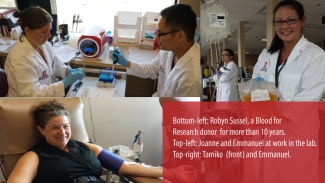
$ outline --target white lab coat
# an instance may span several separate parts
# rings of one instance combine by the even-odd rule
[[[279,93],[279,97],[280,101],[319,101],[322,95],[325,88],[325,52],[321,48],[310,42],[303,36],[295,46],[288,58],[287,62],[282,70],[279,75],[278,86]],[[268,53],[268,48],[265,48],[260,55],[254,69],[252,78],[261,77],[266,81],[275,82],[275,70],[279,53],[278,51],[272,54]],[[279,69],[282,67],[280,65]]]
[[[220,70],[222,74],[218,80],[217,100],[218,101],[237,101],[238,99],[238,92],[237,88],[238,78],[238,68],[236,64],[232,61],[225,66],[225,68],[221,66]]]
[[[290,54],[285,65],[279,75],[279,84],[278,88],[280,101],[319,101],[325,88],[325,52],[320,48],[302,36]],[[293,151],[290,155],[295,158],[285,159],[286,163],[281,159],[264,159],[264,176],[270,183],[289,182],[318,182],[318,159],[319,155],[318,148],[311,148],[305,147],[301,149]],[[318,108],[312,109],[298,109],[293,112],[287,112],[284,108],[280,110],[282,115],[286,118],[285,125],[281,127],[290,138],[295,139],[318,139],[319,125]],[[260,77],[267,81],[275,82],[275,72],[279,51],[272,54],[268,53],[268,47],[262,51],[254,68],[253,74],[253,78]],[[291,170],[294,169],[294,174],[289,175],[287,170]],[[279,136],[273,136],[273,141],[277,140],[277,137],[283,138]],[[272,150],[275,151],[274,147]]]
[[[170,51],[165,51],[161,50],[156,58],[150,62],[146,63],[140,63],[132,62],[130,69],[127,70],[128,74],[133,75],[143,78],[159,79],[158,80],[157,92],[152,96],[163,97],[200,97],[200,82],[201,78],[200,73],[200,46],[195,42],[192,47],[180,58],[172,70],[171,70],[174,54]]]
[[[23,42],[17,41],[17,42],[10,51],[6,59],[5,66],[5,72],[6,70],[9,85],[9,89],[8,96],[11,97],[63,97],[65,94],[64,88],[65,90],[64,83],[61,81],[57,82],[54,77],[59,76],[63,78],[67,76],[65,74],[67,66],[55,55],[49,42],[44,43],[40,48],[42,50],[47,63],[44,60],[38,52],[36,51],[25,37],[22,37]]]

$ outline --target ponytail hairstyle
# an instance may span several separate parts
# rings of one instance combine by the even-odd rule
[[[50,14],[44,9],[38,6],[35,6],[27,8],[26,9],[22,11],[17,10],[13,13],[13,17],[18,18],[18,22],[21,27],[22,31],[22,34],[19,39],[20,41],[21,43],[22,41],[21,39],[22,35],[25,35],[25,27],[27,27],[32,30],[38,29],[43,27],[44,26],[48,23],[52,23],[54,21],[53,20]]]

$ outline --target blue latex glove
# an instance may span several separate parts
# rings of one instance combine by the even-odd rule
[[[70,86],[78,80],[80,80],[80,78],[83,78],[83,72],[79,71],[74,71],[76,72],[71,72],[71,74],[70,74],[65,78],[61,81],[64,83],[65,88],[69,87]]]
[[[81,68],[73,69],[69,68],[71,69],[68,69],[68,75],[69,75],[73,72],[77,72],[82,73],[82,77],[79,78],[79,80],[82,80],[84,76],[84,74]]]
[[[264,78],[260,77],[256,77],[255,79],[254,77],[254,81],[264,81]]]
[[[127,62],[128,62],[124,56],[122,55],[124,54],[116,50],[114,50],[112,54],[113,65],[114,64],[119,63],[121,65],[126,66]]]

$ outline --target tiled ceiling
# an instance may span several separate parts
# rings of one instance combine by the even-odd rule
[[[237,27],[239,21],[245,21],[245,51],[251,54],[259,54],[266,46],[266,42],[262,42],[261,39],[266,37],[266,13],[264,9],[266,8],[266,0],[219,0],[218,3],[224,7],[228,12],[229,21],[230,25],[230,34],[228,37],[229,48],[237,52]],[[325,16],[325,0],[299,0],[304,6],[306,19],[307,19],[306,25],[303,30],[303,34],[308,40],[312,42],[317,43],[325,39],[325,24],[322,24],[322,17]],[[206,42],[204,36],[201,39],[201,54],[205,56],[210,48],[209,42]],[[202,2],[211,2],[214,0],[201,0],[201,10],[205,6],[211,6],[213,3],[205,4]],[[218,1],[214,1],[215,3]]]

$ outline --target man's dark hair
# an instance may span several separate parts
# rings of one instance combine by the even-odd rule
[[[195,31],[197,27],[196,16],[195,12],[192,9],[190,5],[181,4],[177,4],[166,8],[160,12],[160,15],[164,18],[166,18],[166,24],[167,28],[171,31],[181,30],[185,32],[188,41],[190,41],[190,42],[194,40]]]

